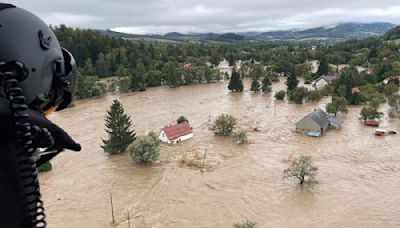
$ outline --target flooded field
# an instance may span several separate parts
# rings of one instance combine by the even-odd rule
[[[320,138],[312,138],[294,132],[294,123],[317,107],[323,107],[330,101],[327,97],[320,102],[298,105],[275,101],[272,95],[254,94],[248,91],[250,82],[246,82],[245,93],[229,93],[225,83],[185,86],[174,89],[164,87],[150,88],[146,92],[107,96],[103,98],[78,101],[75,107],[52,115],[51,119],[69,132],[84,147],[81,153],[66,152],[53,159],[53,170],[40,176],[43,197],[47,210],[48,227],[128,227],[127,214],[129,208],[131,216],[131,227],[231,227],[233,223],[248,219],[257,222],[260,227],[400,227],[400,136],[375,137],[373,128],[363,126],[358,119],[361,106],[349,108],[348,115],[339,115],[345,122],[341,129],[329,131]],[[194,129],[194,138],[175,146],[161,145],[161,162],[150,167],[134,164],[127,153],[114,156],[105,156],[100,147],[102,138],[106,137],[104,130],[104,114],[114,98],[118,98],[132,117],[136,134],[143,134],[151,130],[158,131],[162,127],[175,121],[179,115],[185,115]],[[304,189],[296,185],[296,181],[282,180],[282,172],[288,165],[288,159],[301,154],[311,155],[319,171],[317,178],[318,184],[311,189]],[[250,144],[235,146],[229,138],[217,137],[210,131],[208,122],[221,113],[228,113],[239,119],[239,127],[249,131]],[[383,126],[400,131],[400,121],[385,120]],[[110,192],[112,192],[116,222],[112,224],[110,204]],[[205,150],[207,154],[203,171],[198,167]],[[274,85],[274,91],[286,88],[281,82]],[[257,126],[260,131],[252,131]]]

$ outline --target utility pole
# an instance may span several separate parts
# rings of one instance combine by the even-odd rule
[[[110,191],[110,199],[111,207],[112,217],[113,225],[115,223],[114,212],[113,207],[112,194]]]
[[[130,211],[128,208],[128,227],[131,228],[130,223]]]

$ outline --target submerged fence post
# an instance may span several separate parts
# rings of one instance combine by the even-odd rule
[[[113,207],[112,194],[110,191],[110,201],[111,205],[112,219],[113,223],[115,223],[114,212]]]
[[[130,223],[130,211],[128,208],[128,227],[131,228]]]
[[[207,154],[207,150],[209,149],[206,149],[204,155],[202,163],[202,168],[204,168],[204,165]]]

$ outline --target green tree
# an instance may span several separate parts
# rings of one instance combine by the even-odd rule
[[[298,158],[293,160],[288,168],[284,170],[283,174],[283,178],[297,178],[300,182],[301,186],[302,185],[306,183],[313,184],[311,183],[316,183],[315,178],[317,174],[318,170],[318,168],[313,165],[312,158],[311,156],[306,156],[302,155]]]
[[[315,101],[317,102],[321,100],[323,96],[322,97],[322,93],[318,90],[311,90],[313,91],[309,91],[307,97],[308,100],[311,101]]]
[[[342,73],[339,81],[339,85],[344,86],[345,86],[346,90],[346,94],[345,97],[348,102],[355,105],[359,104],[363,101],[362,100],[359,93],[353,93],[352,89],[357,86],[359,86],[358,82],[360,77],[360,76],[355,66],[350,66],[352,67],[346,68],[344,69]],[[341,97],[344,94],[340,94]]]
[[[203,74],[205,79],[207,83],[210,83],[214,81],[215,80],[217,80],[213,77],[213,73],[211,69],[207,67],[199,67],[201,72],[200,74]]]
[[[255,222],[251,221],[246,221],[242,222],[233,224],[233,228],[257,228],[257,224]]]
[[[265,72],[262,65],[258,64],[250,64],[249,69],[249,73],[250,71],[249,76],[254,80],[259,80],[264,74],[265,76]]]
[[[299,84],[299,80],[297,78],[294,74],[289,74],[287,78],[287,82],[285,83],[287,86],[287,91],[289,92],[297,88],[298,84]]]
[[[107,63],[105,57],[103,53],[100,53],[97,57],[97,59],[95,63],[95,67],[96,73],[99,77],[104,77],[109,76],[109,71],[107,65]]]
[[[281,91],[276,92],[274,96],[276,98],[274,99],[280,100],[284,100],[285,96],[286,96],[286,92],[283,90],[279,90]]]
[[[397,85],[394,83],[389,83],[385,85],[384,88],[384,94],[388,97],[389,97],[394,93],[399,91],[399,85]]]
[[[272,90],[272,85],[270,77],[268,75],[266,76],[265,76],[262,82],[262,86],[261,88],[262,92],[267,93],[271,92]]]
[[[253,80],[251,86],[250,91],[252,91],[256,93],[258,93],[260,90],[261,89],[260,84],[258,80]]]
[[[338,112],[346,113],[348,112],[347,105],[347,100],[343,97],[333,97],[332,102],[328,103],[326,106],[326,111],[335,115],[336,116]]]
[[[216,66],[220,63],[221,59],[221,56],[218,50],[218,49],[215,48],[212,52],[211,59],[211,63],[215,66]]]
[[[146,71],[145,67],[143,63],[138,63],[137,65],[136,63],[136,68],[135,72],[132,77],[131,86],[132,91],[142,91],[146,90],[146,82],[145,84],[146,78]]]
[[[248,136],[246,131],[242,130],[239,131],[234,133],[233,132],[232,138],[233,142],[237,144],[243,144],[247,142],[248,142]]]
[[[228,89],[232,91],[233,92],[242,92],[243,90],[243,84],[241,79],[240,78],[240,74],[234,70],[233,69],[232,74],[228,85]]]
[[[76,96],[80,99],[83,99],[88,98],[92,96],[91,91],[92,88],[95,83],[95,82],[99,81],[99,78],[95,76],[82,76],[78,71],[77,79],[78,79]]]
[[[177,124],[183,123],[184,122],[188,122],[187,118],[184,116],[179,116],[177,120]]]
[[[175,62],[169,61],[164,65],[163,72],[166,75],[168,83],[170,87],[176,87],[178,84],[179,79],[178,76],[177,67],[178,69],[178,64]]]
[[[388,102],[388,103],[393,110],[397,112],[400,112],[400,94],[393,94],[393,95],[389,97]]]
[[[96,81],[93,85],[90,90],[90,95],[95,97],[98,96],[102,96],[106,94],[107,92],[107,85],[104,83],[100,81]]]
[[[108,111],[107,109],[107,115],[105,119],[105,125],[106,129],[105,129],[108,134],[108,139],[102,141],[104,145],[102,147],[105,153],[112,154],[119,153],[125,151],[128,146],[135,140],[135,132],[130,129],[132,124],[131,119],[124,111],[123,105],[117,100],[113,100],[113,102]]]
[[[130,154],[133,160],[137,162],[142,162],[149,163],[158,160],[160,153],[160,145],[159,141],[153,132],[148,135],[140,136],[136,137],[138,138],[130,145],[129,150]]]
[[[218,116],[213,125],[213,130],[216,135],[220,135],[224,136],[231,135],[233,130],[235,127],[237,122],[236,118],[233,117],[227,114],[222,114]]]
[[[379,98],[375,97],[373,98],[369,101],[369,105],[374,108],[378,108],[380,106],[381,102],[381,100]]]
[[[299,87],[297,88],[296,88],[289,93],[289,100],[293,101],[297,104],[302,104],[304,100],[304,99],[308,98],[309,93],[307,89],[304,87]]]
[[[131,75],[131,74],[130,70],[122,65],[119,65],[116,73],[116,76],[121,77],[130,77]]]
[[[370,107],[363,107],[363,108],[360,113],[361,118],[366,122],[369,119],[373,119],[377,118],[379,119],[383,114],[382,112],[378,112],[377,109]]]
[[[112,79],[109,85],[108,86],[107,91],[110,92],[116,92],[119,85],[119,80]]]
[[[364,80],[368,83],[372,84],[376,84],[378,82],[377,80],[377,76],[374,74],[366,73],[364,76]]]
[[[85,76],[91,76],[95,75],[95,73],[91,59],[87,58],[89,59],[86,59],[84,67],[82,70],[82,74]]]
[[[158,70],[154,70],[150,69],[147,74],[146,83],[149,87],[157,86],[161,85],[162,76],[162,72]]]
[[[320,63],[317,73],[317,75],[321,76],[323,75],[327,75],[329,71],[329,64],[326,58],[322,58],[320,59]]]
[[[227,61],[229,62],[229,66],[234,66],[236,60],[235,59],[235,55],[234,57],[233,53],[229,53],[227,56]]]
[[[124,93],[128,93],[129,91],[129,90],[131,79],[131,78],[126,76],[124,77],[120,77],[118,80],[119,92]]]

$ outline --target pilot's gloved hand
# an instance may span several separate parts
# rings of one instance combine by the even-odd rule
[[[58,126],[53,123],[49,120],[42,114],[38,112],[28,109],[27,113],[29,116],[28,122],[41,128],[45,128],[46,129],[50,132],[54,139],[54,145],[51,149],[59,150],[68,149],[75,151],[79,151],[82,149],[81,148],[80,144],[76,143],[65,131]]]
[[[62,129],[53,123],[49,120],[42,114],[31,109],[28,109],[26,112],[29,116],[27,120],[32,126],[32,127],[37,126],[40,128],[46,128],[50,132],[54,139],[54,146],[48,149],[54,149],[60,151],[64,149],[68,149],[76,151],[81,151],[81,146],[77,143]],[[12,140],[15,132],[11,112],[8,101],[3,98],[0,98],[0,143],[6,143]]]

